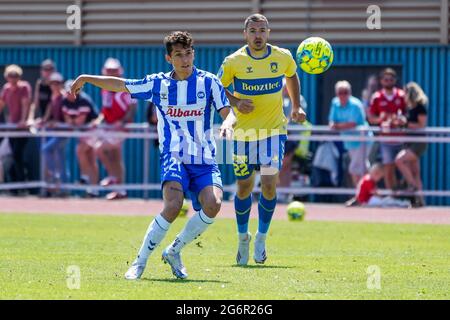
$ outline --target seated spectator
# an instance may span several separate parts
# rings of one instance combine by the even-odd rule
[[[4,76],[7,82],[5,83],[0,92],[0,113],[6,107],[8,113],[7,122],[11,124],[16,124],[18,128],[25,129],[27,126],[27,121],[31,100],[31,85],[26,81],[21,80],[23,72],[19,66],[15,65],[10,65],[5,69]],[[26,180],[26,171],[24,159],[24,152],[29,138],[11,138],[9,139],[14,161],[11,170],[11,176],[12,182],[22,182]]]
[[[398,154],[395,161],[397,167],[402,174],[408,184],[408,191],[420,191],[423,189],[420,171],[420,158],[425,152],[427,147],[427,143],[417,142],[410,143],[406,143],[403,148]],[[428,99],[420,86],[416,82],[411,82],[406,85],[405,89],[407,108],[407,123],[406,127],[409,129],[421,129],[426,127],[427,119],[427,109]],[[426,205],[422,196],[419,196],[414,199],[414,206],[423,206]]]
[[[86,98],[86,94],[74,95],[70,94],[70,87],[73,81],[68,79],[65,84],[65,88],[66,94],[62,103],[62,107],[65,123],[76,128],[82,127],[91,124],[91,122],[97,118],[97,114],[94,106],[90,100]],[[95,151],[94,147],[96,142],[96,138],[80,138],[76,150],[77,157],[80,168],[80,183],[90,185],[97,185],[99,178],[99,171],[96,159]],[[86,197],[98,197],[99,192],[88,187],[86,191]]]
[[[342,130],[342,135],[352,135],[357,136],[361,134],[352,132],[344,132],[359,127],[367,127],[368,125],[365,119],[365,114],[363,106],[360,100],[351,95],[351,86],[349,82],[344,80],[345,81],[338,81],[335,86],[336,97],[332,99],[329,117],[329,125],[332,130]],[[350,164],[348,170],[352,178],[354,187],[367,171],[368,165],[368,154],[370,146],[366,142],[354,141],[344,141],[343,145],[350,155]]]
[[[42,151],[44,155],[45,180],[50,183],[56,183],[56,184],[68,182],[68,178],[66,166],[65,151],[68,140],[69,139],[61,137],[52,137],[47,139],[42,147]],[[64,117],[62,109],[64,99],[66,94],[63,88],[64,83],[62,75],[56,72],[48,78],[51,91],[51,99],[40,124],[48,128],[52,128],[60,124],[64,123]],[[60,190],[52,190],[53,195],[63,195]]]
[[[124,126],[129,123],[133,122],[136,106],[136,102],[129,93],[121,92],[113,92],[102,90],[102,105],[101,112],[98,118],[94,122],[96,126],[105,123],[112,127],[107,131],[124,131]],[[120,138],[110,138],[106,135],[99,138],[96,144],[96,154],[106,169],[108,176],[99,183],[103,186],[115,184],[122,184],[124,181],[124,166],[122,154],[123,144],[124,139]],[[119,60],[109,57],[106,61],[102,70],[103,75],[109,76],[120,77],[123,75],[123,69]],[[111,200],[124,198],[127,196],[125,190],[114,191],[107,194],[106,199]]]
[[[388,196],[384,197],[377,194],[377,183],[383,178],[384,174],[384,167],[380,164],[375,164],[370,168],[369,173],[364,176],[360,181],[357,186],[356,198],[357,204],[361,205],[365,205],[371,207],[403,207],[407,208],[411,207],[411,203],[407,200],[401,200]]]

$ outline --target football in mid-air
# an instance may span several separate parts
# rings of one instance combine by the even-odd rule
[[[329,69],[332,64],[334,56],[333,50],[330,44],[325,39],[318,37],[311,37],[304,40],[299,46],[296,53],[296,59],[297,63],[304,72],[311,74],[320,74],[324,72]]]
[[[294,221],[294,220],[298,221],[302,221],[304,219],[306,211],[305,212],[305,207],[303,203],[299,201],[293,201],[288,205],[287,210],[288,219]]]

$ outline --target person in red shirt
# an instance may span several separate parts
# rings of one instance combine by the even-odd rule
[[[376,195],[377,183],[383,178],[384,174],[383,166],[380,164],[376,164],[372,166],[368,174],[364,175],[359,182],[357,186],[356,201],[361,205],[366,205],[369,201],[372,196]]]
[[[397,129],[403,127],[406,123],[406,109],[405,92],[401,89],[395,87],[397,79],[397,74],[393,69],[387,68],[382,71],[380,75],[380,81],[382,89],[374,93],[370,104],[368,118],[371,125],[379,125],[383,132],[389,131],[391,129]],[[384,136],[392,136],[392,140],[388,142],[380,142],[381,159],[385,169],[385,175],[384,180],[386,188],[393,190],[397,183],[395,173],[395,159],[397,155],[401,150],[403,145],[401,139],[395,138],[398,134],[391,133],[387,135],[385,132]]]
[[[404,200],[396,199],[390,196],[384,197],[378,195],[377,190],[377,184],[383,177],[385,173],[383,165],[377,163],[370,168],[369,173],[362,177],[357,186],[356,200],[359,205],[363,205],[371,207],[403,207],[410,208],[411,204],[408,200]]]
[[[17,65],[10,65],[5,68],[4,76],[7,82],[4,85],[0,92],[0,113],[6,107],[8,112],[7,123],[16,124],[19,128],[23,129],[27,127],[27,122],[31,101],[32,90],[30,84],[26,81],[20,80],[23,73],[22,69]],[[13,154],[14,164],[11,170],[11,178],[12,182],[21,182],[25,181],[25,171],[24,153],[29,138],[9,138],[10,146]]]
[[[103,123],[111,127],[106,131],[123,131],[125,125],[132,122],[135,113],[136,101],[132,99],[130,94],[125,92],[113,92],[102,90],[102,106],[100,115],[94,122],[97,126]],[[96,154],[106,169],[108,176],[99,183],[103,186],[107,186],[113,184],[121,184],[124,180],[124,165],[122,155],[123,139],[109,137],[106,133],[103,137],[99,138],[96,144]],[[103,75],[119,77],[123,76],[123,69],[119,60],[112,58],[108,58],[105,63],[102,71]],[[106,198],[109,200],[120,199],[126,197],[126,192],[124,191],[115,191],[107,194]]]

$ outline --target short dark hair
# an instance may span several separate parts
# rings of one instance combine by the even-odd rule
[[[383,69],[380,73],[380,79],[381,79],[386,75],[390,75],[394,77],[395,78],[397,78],[397,74],[395,70],[391,68],[387,68]]]
[[[266,23],[268,28],[269,25],[268,20],[264,15],[257,13],[255,14],[253,14],[246,18],[244,28],[247,29],[249,23],[252,22],[260,22],[262,21]]]
[[[182,45],[185,49],[189,48],[193,48],[193,45],[194,41],[190,33],[185,31],[175,31],[165,37],[164,40],[164,44],[166,48],[167,54],[170,55],[173,50],[173,46],[178,44]]]

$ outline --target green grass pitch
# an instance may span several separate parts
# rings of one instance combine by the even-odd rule
[[[150,259],[142,280],[133,282],[124,280],[123,275],[141,243],[151,217],[127,217],[105,216],[0,214],[0,299],[450,299],[450,226],[438,225],[415,225],[273,221],[268,238],[268,260],[264,266],[255,265],[252,259],[248,267],[237,267],[234,261],[237,242],[234,220],[220,219],[201,237],[183,250],[184,261],[189,273],[189,279],[175,280],[169,269],[160,259],[161,252],[183,226],[187,218],[179,218],[173,225],[166,238]],[[80,271],[80,289],[69,289],[67,283],[72,283],[66,269],[72,265],[78,266]],[[380,288],[367,288],[368,280],[375,275],[367,271],[370,265],[380,270]],[[257,220],[252,220],[250,226],[254,234]]]

